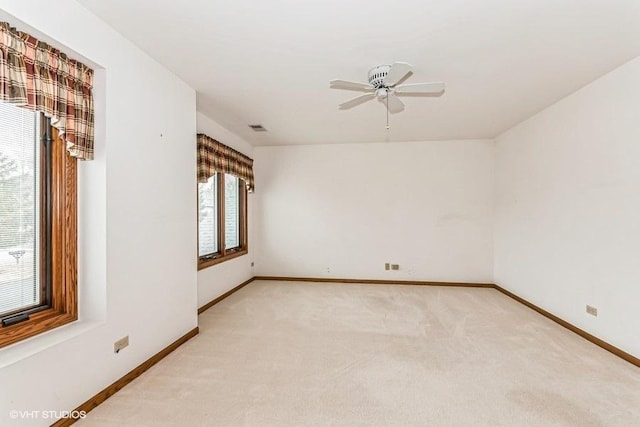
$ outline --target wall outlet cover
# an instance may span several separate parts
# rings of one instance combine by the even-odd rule
[[[125,336],[114,343],[114,353],[118,353],[129,345],[129,336]]]

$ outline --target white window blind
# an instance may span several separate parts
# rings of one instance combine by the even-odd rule
[[[36,113],[7,103],[0,103],[0,316],[22,308],[40,304],[39,267],[39,223],[38,219],[39,199],[39,161]]]
[[[233,175],[225,174],[225,249],[235,248],[240,246],[240,237],[239,233],[240,227],[240,214],[239,210],[240,204],[239,183],[239,179]]]
[[[218,252],[218,235],[217,226],[218,222],[217,191],[217,176],[215,173],[207,182],[198,184],[199,196],[199,256],[204,256]]]

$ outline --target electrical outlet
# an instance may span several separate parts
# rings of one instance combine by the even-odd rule
[[[597,308],[589,305],[586,305],[586,311],[587,313],[596,317],[597,317],[598,313],[597,312]]]
[[[391,264],[391,270],[399,270],[399,264]]]
[[[385,263],[385,270],[390,270],[390,263]]]
[[[114,343],[114,353],[118,353],[129,345],[129,336],[126,336],[118,340]]]
[[[326,267],[326,273],[330,273],[331,272],[330,267]]]

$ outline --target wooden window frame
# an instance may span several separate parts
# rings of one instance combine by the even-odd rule
[[[241,216],[239,222],[240,222],[239,237],[240,245],[234,248],[226,249],[225,240],[225,174],[217,171],[217,213],[218,222],[217,226],[218,240],[218,251],[212,254],[204,256],[198,256],[198,271],[238,257],[248,253],[248,240],[247,189],[244,180],[238,178],[240,206],[239,211]],[[200,236],[199,223],[199,217],[198,220],[198,241]]]
[[[6,326],[0,325],[0,348],[12,344],[77,320],[77,159],[70,156],[66,149],[66,143],[60,138],[57,130],[51,126],[49,120],[40,114],[41,146],[47,141],[52,144],[51,159],[50,220],[51,237],[49,250],[51,254],[50,273],[50,294],[47,301],[36,307],[12,313],[11,317],[23,313],[29,315],[28,319]],[[40,209],[39,218],[41,224],[45,223],[44,207]],[[39,274],[42,290],[47,288],[42,283],[43,274]],[[41,249],[46,245],[45,239],[40,239]],[[40,180],[41,189],[44,184],[44,173]],[[41,200],[46,197],[45,191],[41,191]],[[41,266],[45,265],[46,260],[41,257]],[[42,257],[46,251],[41,250]]]

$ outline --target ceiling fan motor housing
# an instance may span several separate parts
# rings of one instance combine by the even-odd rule
[[[370,85],[377,89],[385,87],[384,81],[391,67],[390,65],[379,65],[369,70],[368,75],[368,80]]]

